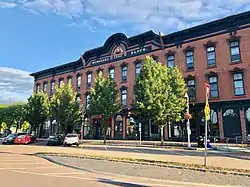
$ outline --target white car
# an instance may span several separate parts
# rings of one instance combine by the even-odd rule
[[[79,144],[79,138],[78,134],[67,134],[65,138],[64,139],[63,145],[65,146],[70,145],[68,146],[72,145],[76,145],[78,148]]]

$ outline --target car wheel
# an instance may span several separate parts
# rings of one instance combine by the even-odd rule
[[[76,146],[79,147],[79,144],[77,142]]]
[[[66,145],[68,144],[63,144],[64,147],[68,146]]]

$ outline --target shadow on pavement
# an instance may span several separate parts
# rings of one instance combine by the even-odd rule
[[[148,186],[137,184],[131,183],[129,182],[125,182],[113,180],[105,179],[99,178],[101,179],[96,180],[101,183],[111,184],[116,186],[129,187],[146,187]]]

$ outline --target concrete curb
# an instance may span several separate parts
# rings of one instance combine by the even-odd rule
[[[149,160],[138,159],[126,158],[106,157],[96,156],[85,155],[81,156],[75,155],[71,155],[55,153],[37,153],[33,155],[49,160],[48,161],[55,163],[56,164],[57,164],[75,169],[91,172],[95,172],[87,169],[69,165],[55,160],[49,157],[52,156],[58,156],[72,158],[90,159],[101,160],[106,160],[116,162],[120,162],[134,164],[152,165],[153,166],[164,167],[169,168],[182,169],[195,171],[206,172],[214,173],[227,174],[242,176],[250,177],[250,170],[242,170],[245,172],[241,172],[229,171],[233,169],[224,168],[220,169],[211,167],[205,168],[201,165],[195,165],[169,162],[164,162]]]
[[[250,150],[246,150],[240,149],[241,150],[237,149],[238,150],[234,149],[229,149],[231,148],[227,149],[229,148],[216,147],[217,150],[219,151],[228,152],[232,152],[245,153],[249,153],[250,155]]]

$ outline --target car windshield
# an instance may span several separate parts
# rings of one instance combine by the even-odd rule
[[[53,139],[57,137],[55,136],[49,136],[49,139]]]
[[[24,135],[19,135],[18,138],[24,138],[26,136]]]
[[[15,134],[11,134],[6,137],[8,138],[12,138],[18,136]]]
[[[68,134],[66,137],[68,138],[77,137],[79,136],[76,134]]]

